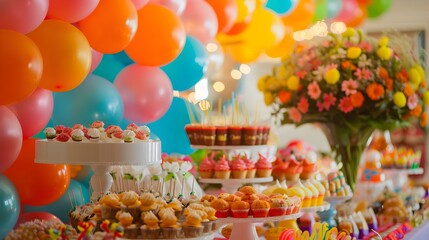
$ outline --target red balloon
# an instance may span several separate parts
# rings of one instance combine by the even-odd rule
[[[357,0],[343,0],[342,7],[339,14],[336,18],[337,21],[341,21],[346,23],[347,26],[347,22],[352,21],[355,17],[355,12],[359,7],[357,2],[355,1]]]
[[[9,106],[9,109],[15,114],[19,121],[22,128],[22,136],[24,139],[32,136],[36,134],[41,131],[44,127],[48,123],[53,111],[53,96],[51,92],[42,88],[38,88],[34,93],[24,100],[16,104]]]
[[[97,6],[100,0],[49,0],[49,7],[47,16],[52,19],[59,19],[71,23],[73,23],[81,20],[88,16]]]
[[[126,67],[119,73],[114,82],[115,86],[117,87],[123,101],[124,107],[124,118],[134,122],[147,123],[155,121],[163,116],[168,110],[171,104],[173,96],[173,92],[172,85],[167,75],[160,69],[156,67],[145,67],[134,64]]]
[[[16,160],[4,173],[13,183],[17,190],[20,197],[21,203],[33,206],[47,205],[60,198],[66,190],[70,181],[70,175],[67,166],[62,164],[39,164],[34,162],[35,156],[35,145],[36,139],[25,139],[23,142],[21,152]]]
[[[62,222],[62,221],[54,215],[50,213],[46,212],[30,212],[28,213],[24,213],[20,215],[16,224],[16,226],[20,225],[20,224],[38,219],[39,220],[44,220],[48,221],[55,220],[60,222],[61,224]]]
[[[0,133],[0,172],[2,172],[6,169],[11,166],[18,156],[21,149],[22,143],[22,132],[20,124],[18,119],[11,110],[4,106],[0,106],[0,129],[4,129]]]

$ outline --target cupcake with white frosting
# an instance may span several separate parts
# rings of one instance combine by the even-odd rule
[[[87,135],[89,136],[91,142],[99,142],[100,140],[100,131],[96,128],[90,128],[88,131]]]
[[[80,142],[83,140],[85,134],[84,133],[81,129],[74,129],[73,131],[72,129],[71,136],[73,141]]]
[[[123,139],[125,143],[130,143],[134,142],[134,139],[136,135],[134,131],[130,130],[125,130],[123,133]]]
[[[56,136],[56,130],[53,128],[49,127],[45,129],[44,132],[46,136],[47,139],[50,140],[54,139]]]

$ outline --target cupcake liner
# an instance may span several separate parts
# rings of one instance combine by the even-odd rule
[[[267,209],[252,209],[252,211],[253,217],[257,218],[261,218],[266,217],[268,216],[269,208],[265,208]]]
[[[256,177],[267,177],[271,176],[272,172],[272,169],[257,169],[256,172]],[[283,173],[282,175],[284,175]]]
[[[218,218],[227,218],[228,216],[228,211],[230,210],[216,210],[215,216]]]
[[[211,231],[216,231],[223,225],[218,221],[220,220],[212,220],[214,221],[210,221],[212,222],[212,226]]]
[[[210,233],[212,231],[212,227],[213,223],[212,221],[205,221],[207,222],[202,222],[203,228],[203,233]]]
[[[249,209],[241,209],[239,210],[232,210],[233,216],[235,218],[247,218],[249,214]]]
[[[286,207],[273,207],[275,208],[270,208],[269,211],[269,216],[280,216],[285,215],[286,211]]]
[[[200,172],[200,177],[203,178],[208,179],[213,178],[213,173],[215,172],[211,171],[200,171],[199,174]]]
[[[129,212],[132,217],[133,217],[134,221],[137,221],[135,220],[140,219],[141,215],[141,211],[139,207],[131,208],[127,207],[123,207],[122,210],[122,211]]]
[[[115,220],[117,219],[115,217],[116,213],[121,209],[102,205],[101,208],[101,213],[102,219]]]
[[[162,228],[162,232],[164,240],[165,239],[174,239],[178,238],[180,234],[181,228]]]
[[[255,178],[256,173],[256,169],[248,169],[247,171],[246,178],[250,178],[248,179],[252,178]]]
[[[286,172],[285,177],[288,182],[294,182],[298,180],[300,176],[300,174],[299,173],[289,174],[291,173],[287,173]]]
[[[142,227],[141,230],[141,237],[144,239],[158,239],[160,237],[161,229],[147,229]]]
[[[231,171],[215,171],[215,177],[218,179],[229,179],[231,174]]]
[[[138,228],[134,225],[135,226],[125,228],[124,231],[124,237],[130,239],[137,239],[138,235]]]
[[[247,170],[232,170],[231,173],[233,179],[242,179],[246,178],[247,172]]]
[[[201,227],[183,226],[185,227],[182,227],[184,234],[186,238],[195,238],[201,236],[203,232],[204,227],[201,226]]]

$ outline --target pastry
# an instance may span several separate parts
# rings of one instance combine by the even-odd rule
[[[241,158],[236,158],[230,162],[230,166],[232,178],[237,179],[242,179],[246,178],[247,173],[247,169],[246,165],[243,160],[239,159]]]
[[[215,177],[218,179],[229,179],[230,177],[231,172],[228,161],[226,159],[224,155],[215,165],[214,169],[215,171]]]
[[[271,163],[263,156],[260,154],[259,153],[259,158],[256,163],[255,165],[256,169],[256,177],[267,177],[271,176],[272,170],[273,172],[273,167]]]

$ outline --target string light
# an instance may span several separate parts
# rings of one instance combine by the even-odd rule
[[[213,52],[217,51],[218,47],[218,45],[214,43],[208,43],[206,46],[207,51],[209,52]]]
[[[312,26],[308,29],[293,32],[293,39],[296,41],[311,40],[314,36],[323,37],[327,36],[328,34],[328,28],[327,24],[323,21],[319,21],[314,25]],[[330,28],[331,32],[337,34],[341,34],[346,31],[347,27],[346,26],[343,22],[333,22],[330,26]]]
[[[332,32],[336,34],[341,34],[347,30],[347,29],[346,25],[342,22],[333,22],[330,27],[331,31]]]
[[[239,69],[241,72],[241,73],[245,74],[249,74],[251,70],[250,66],[246,64],[241,64],[239,68]]]
[[[241,79],[242,75],[242,74],[239,70],[235,69],[234,68],[231,72],[231,77],[236,80],[237,80]]]
[[[213,89],[217,92],[222,92],[225,88],[225,87],[224,83],[223,83],[219,81],[215,82],[213,85]]]

